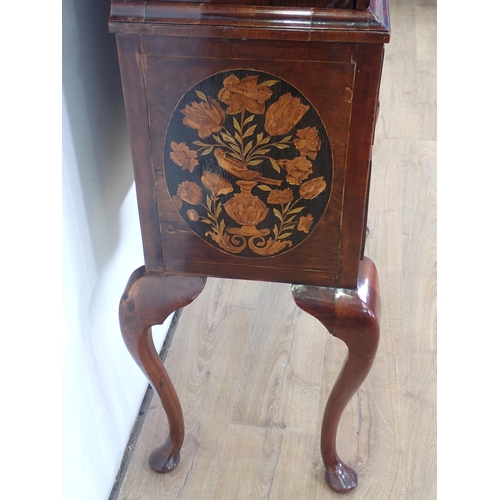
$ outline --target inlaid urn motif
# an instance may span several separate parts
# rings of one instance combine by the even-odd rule
[[[265,203],[256,196],[251,194],[252,188],[258,184],[254,181],[236,181],[236,185],[240,186],[241,192],[236,194],[225,203],[224,208],[227,214],[236,222],[242,226],[241,228],[229,228],[228,232],[232,234],[239,234],[248,236],[257,235],[264,235],[269,233],[268,228],[260,231],[255,226],[263,221],[269,210]]]
[[[299,90],[275,76],[258,71],[241,69],[219,73],[200,82],[187,92],[176,106],[166,134],[164,157],[167,187],[177,209],[188,226],[205,241],[224,252],[244,257],[270,257],[291,250],[311,234],[325,211],[330,196],[333,174],[332,154],[326,130],[316,110]]]

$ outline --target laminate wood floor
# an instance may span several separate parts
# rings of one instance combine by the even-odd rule
[[[319,448],[320,423],[327,398],[346,354],[344,343],[330,336],[319,322],[296,307],[291,296],[290,285],[232,280],[210,279],[200,297],[182,311],[165,364],[179,395],[185,416],[186,436],[178,468],[168,476],[152,472],[147,463],[149,452],[165,440],[168,423],[157,397],[153,397],[118,496],[118,500],[163,500],[330,499],[338,496],[326,486]],[[344,498],[375,500],[433,500],[436,494],[436,1],[391,0],[392,40],[387,46],[380,100],[381,106],[373,157],[373,169],[366,253],[378,266],[382,306],[381,341],[373,370],[345,411],[339,430],[339,451],[344,460],[358,471],[359,487]]]

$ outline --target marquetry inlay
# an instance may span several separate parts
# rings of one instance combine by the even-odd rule
[[[304,241],[312,232],[326,209],[330,195],[333,173],[332,155],[326,130],[318,113],[299,90],[279,77],[253,70],[239,69],[218,73],[203,80],[188,91],[177,104],[166,133],[164,160],[168,190],[180,215],[192,230],[205,241],[224,252],[244,257],[267,257],[282,254]]]

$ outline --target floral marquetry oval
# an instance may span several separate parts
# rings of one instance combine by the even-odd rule
[[[200,82],[185,94],[176,107],[166,134],[164,157],[168,190],[181,216],[193,231],[204,240],[223,252],[244,257],[270,257],[289,251],[304,241],[314,230],[325,210],[329,199],[333,175],[332,155],[326,130],[317,112],[303,94],[289,83],[269,74],[252,70],[235,70],[214,75]]]

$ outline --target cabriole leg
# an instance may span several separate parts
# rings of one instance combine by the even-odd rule
[[[357,476],[354,470],[341,461],[336,450],[336,438],[339,421],[345,408],[368,374],[374,361],[379,339],[379,298],[377,270],[371,260],[365,258],[361,261],[357,289],[332,288],[303,285],[292,285],[292,293],[295,301],[300,308],[317,318],[328,330],[332,335],[344,341],[348,348],[348,354],[337,380],[332,390],[326,406],[323,420],[321,438],[321,450],[326,472],[326,480],[333,490],[340,493],[348,492],[357,486]]]
[[[169,434],[165,443],[151,453],[149,460],[150,465],[155,471],[163,473],[172,471],[178,464],[184,436],[184,425],[182,411],[178,397],[169,377],[152,341],[151,326],[162,324],[172,312],[191,303],[204,288],[206,278],[146,273],[144,266],[135,271],[130,278],[120,302],[119,313],[122,335],[129,351],[157,393],[161,401],[169,422]]]

